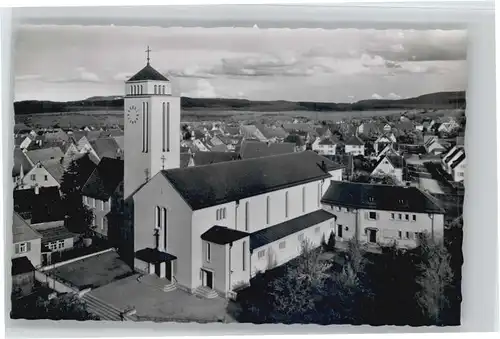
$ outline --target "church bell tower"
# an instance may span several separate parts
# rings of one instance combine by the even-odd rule
[[[124,130],[125,136],[124,149],[124,196],[127,197],[143,184],[160,171],[166,169],[178,168],[180,161],[180,97],[172,96],[171,83],[167,78],[151,66],[149,57],[151,50],[147,47],[147,63],[145,67],[125,82],[124,117]]]

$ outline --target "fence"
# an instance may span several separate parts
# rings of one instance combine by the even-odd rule
[[[95,256],[112,251],[115,249],[109,248],[102,251],[91,253],[90,254],[74,258],[64,261],[49,265],[40,268],[40,271],[45,271],[53,269],[70,263],[88,258]]]
[[[74,287],[70,287],[68,283],[68,285],[59,281],[53,277],[51,277],[47,274],[43,272],[36,270],[35,273],[35,279],[40,282],[48,285],[48,287],[54,290],[59,293],[75,293],[79,291],[78,288]]]

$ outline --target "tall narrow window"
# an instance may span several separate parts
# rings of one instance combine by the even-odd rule
[[[168,225],[167,212],[166,208],[162,208],[162,212],[163,216],[162,215],[163,223],[163,231],[164,249],[166,252],[167,248],[167,227]]]
[[[146,111],[146,118],[145,137],[145,152],[148,153],[149,147],[149,103],[147,102],[145,103]]]
[[[157,85],[154,85],[154,94],[157,94]]]
[[[165,91],[165,85],[163,85],[163,94],[167,93]]]
[[[166,129],[166,133],[167,133],[166,137],[167,145],[166,144],[167,152],[171,151],[170,150],[170,103],[167,102],[167,118],[166,125],[167,123]]]
[[[242,248],[243,246],[242,255],[242,270],[245,271],[246,269],[246,253],[247,249],[246,248],[247,246],[246,241],[243,241]]]
[[[162,125],[163,129],[162,138],[162,151],[165,152],[166,146],[166,140],[165,142],[166,135],[165,137],[166,131],[166,115],[165,102],[163,102],[162,105]]]
[[[206,261],[209,262],[210,262],[211,258],[211,244],[207,242],[206,243]]]
[[[155,211],[155,226],[159,228],[161,225],[161,208],[158,206],[156,206]]]
[[[266,223],[269,224],[270,222],[270,208],[271,208],[270,204],[271,200],[270,196],[267,196],[266,205]]]
[[[140,93],[142,96],[143,92],[143,85],[140,85]]]
[[[288,218],[289,214],[289,194],[287,190],[285,193],[285,217]]]
[[[145,104],[143,101],[142,106],[142,152],[145,152],[145,128],[146,124],[145,117]]]
[[[321,183],[318,183],[318,187],[317,202],[318,207],[320,206],[321,200]]]
[[[302,187],[302,212],[304,213],[306,209],[306,187],[304,187],[306,186]]]
[[[249,227],[249,221],[250,215],[249,206],[249,202],[246,202],[245,205],[245,231],[248,231]]]

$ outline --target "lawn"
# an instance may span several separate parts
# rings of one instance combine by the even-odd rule
[[[77,261],[61,266],[50,271],[50,275],[54,274],[63,281],[66,281],[79,288],[80,290],[88,287],[95,288],[108,284],[111,282],[133,274],[132,270],[126,263],[121,260],[116,252],[112,251]]]

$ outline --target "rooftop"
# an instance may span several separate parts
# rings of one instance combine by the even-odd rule
[[[12,260],[11,275],[13,276],[30,272],[34,272],[35,269],[31,262],[26,256],[21,256],[23,257],[13,258]]]
[[[216,225],[211,228],[201,235],[201,239],[209,242],[217,244],[222,245],[228,244],[243,238],[249,235],[248,233],[236,230],[221,226]]]
[[[13,243],[17,243],[41,238],[42,237],[38,232],[31,228],[31,227],[18,213],[14,212],[13,215],[13,222],[12,226],[13,238]]]
[[[82,194],[86,196],[102,200],[108,200],[113,194],[119,185],[124,179],[124,164],[123,160],[115,159],[104,157],[92,173],[82,188]]]
[[[64,157],[64,153],[62,152],[61,148],[57,147],[52,147],[48,148],[44,148],[35,150],[27,151],[26,154],[27,158],[34,164],[35,164],[42,161],[48,160],[52,160],[56,159],[58,160]]]
[[[56,226],[58,227],[54,227],[45,229],[39,229],[38,231],[42,236],[42,245],[44,245],[55,241],[67,239],[76,237],[78,234],[70,232],[65,226]]]
[[[327,170],[335,165],[333,162],[310,151],[306,151],[281,155],[234,161],[223,162],[209,165],[167,170],[161,171],[162,175],[169,181],[192,209],[196,210],[220,204],[274,191],[331,177]],[[324,163],[326,169],[321,168]],[[343,167],[337,164],[338,169]]]
[[[139,81],[146,81],[150,80],[157,81],[169,81],[167,78],[155,69],[148,63],[147,65],[133,76],[126,81],[126,82]]]
[[[403,211],[419,213],[425,213],[444,214],[444,210],[437,199],[415,187],[408,187],[385,185],[358,183],[338,181],[332,181],[328,189],[321,200],[323,204],[332,205],[345,206],[355,208],[396,211]]]
[[[336,216],[322,209],[316,211],[284,222],[271,227],[265,228],[250,235],[250,247],[251,251],[258,248],[285,237],[291,234],[295,233],[330,219],[336,218]]]
[[[244,140],[241,145],[240,152],[239,152],[242,159],[246,159],[262,157],[291,153],[295,152],[295,144],[287,142],[279,143],[268,143],[257,141],[252,141]]]
[[[58,187],[40,187],[37,195],[35,189],[30,189],[16,190],[13,192],[14,204],[14,210],[26,219],[31,219],[31,224],[41,223],[46,222],[64,220],[64,213],[61,208],[61,199]]]

